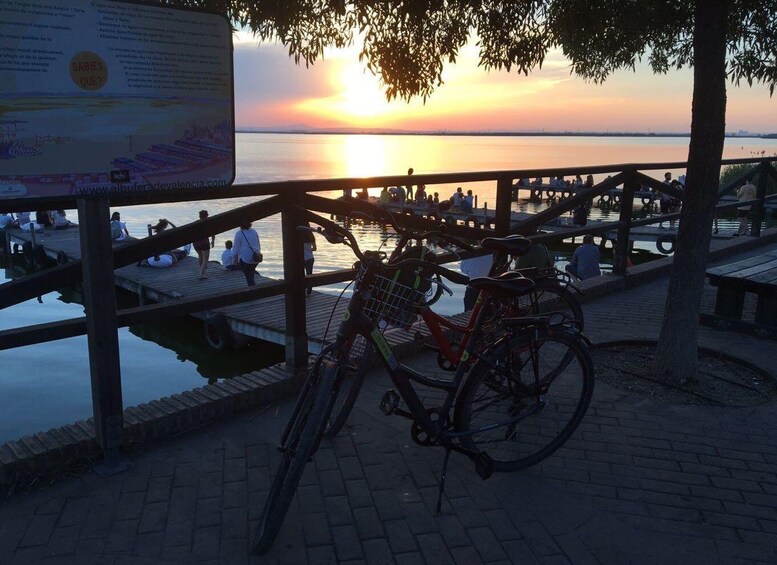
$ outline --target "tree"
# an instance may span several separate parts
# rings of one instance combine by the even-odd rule
[[[527,73],[542,64],[549,50],[560,47],[571,63],[572,72],[595,82],[601,82],[618,69],[632,69],[645,58],[655,73],[665,73],[673,68],[693,67],[694,77],[691,129],[685,199],[655,366],[656,374],[669,381],[679,381],[696,376],[698,320],[724,141],[726,104],[726,80],[765,83],[772,95],[777,81],[777,0],[528,0],[406,0],[397,2],[374,0],[158,0],[165,4],[206,7],[222,12],[233,21],[252,30],[261,39],[282,41],[296,61],[310,65],[322,56],[324,47],[348,45],[358,33],[364,44],[359,59],[382,80],[388,98],[429,97],[440,83],[444,63],[454,63],[458,52],[473,36],[477,39],[482,67]]]

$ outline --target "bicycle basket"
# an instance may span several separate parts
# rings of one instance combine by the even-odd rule
[[[433,285],[429,274],[422,268],[407,268],[386,271],[382,273],[374,275],[371,291],[371,297],[365,307],[365,312],[375,324],[383,320],[389,325],[407,329],[415,322],[418,314],[426,302],[427,294]],[[423,255],[424,251],[416,251],[415,247],[409,251],[414,259]],[[400,260],[410,257],[400,255]]]
[[[396,277],[389,277],[381,275],[375,275],[373,282],[370,299],[366,305],[364,310],[368,317],[376,324],[381,321],[393,326],[408,329],[416,320],[420,305],[424,302],[426,293],[418,289],[413,288],[399,282]]]

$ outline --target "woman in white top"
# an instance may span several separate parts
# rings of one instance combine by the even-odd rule
[[[244,274],[248,286],[255,286],[255,270],[258,263],[255,257],[255,253],[261,254],[261,248],[259,236],[255,229],[251,228],[251,222],[243,224],[233,237],[233,249],[234,263],[239,265],[240,269]]]

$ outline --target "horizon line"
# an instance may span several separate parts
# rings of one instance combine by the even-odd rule
[[[612,137],[690,137],[690,132],[657,132],[623,131],[613,132],[591,131],[501,131],[479,130],[428,130],[418,131],[375,128],[310,128],[302,126],[298,127],[272,127],[238,126],[234,132],[239,133],[315,134],[380,135],[425,135],[458,136],[567,136]],[[777,133],[726,132],[724,137],[749,138],[764,138],[768,139],[777,138]]]

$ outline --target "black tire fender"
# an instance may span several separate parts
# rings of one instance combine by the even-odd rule
[[[214,349],[220,351],[233,348],[235,341],[233,333],[226,320],[221,314],[209,314],[203,321],[204,334],[207,342]]]
[[[676,236],[669,234],[664,234],[658,237],[656,244],[658,251],[663,254],[667,255],[673,252],[675,247],[676,241]]]

